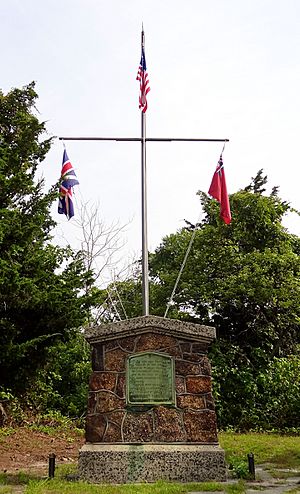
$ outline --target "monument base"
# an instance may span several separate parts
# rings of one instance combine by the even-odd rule
[[[114,444],[86,443],[79,452],[78,474],[81,479],[92,483],[131,483],[154,482],[160,480],[186,482],[221,481],[226,481],[226,469],[224,451],[217,445],[179,444]]]

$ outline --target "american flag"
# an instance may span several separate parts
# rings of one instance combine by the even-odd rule
[[[145,56],[144,47],[142,47],[142,50],[140,63],[137,76],[136,78],[140,83],[139,107],[143,113],[145,113],[147,109],[148,106],[147,101],[147,95],[150,90],[148,75],[146,67],[146,61]]]
[[[61,182],[59,191],[60,197],[59,196],[58,213],[61,214],[65,214],[69,220],[71,218],[74,216],[74,209],[72,197],[72,186],[79,184],[73,167],[68,157],[66,150],[64,150],[63,157],[61,175]]]

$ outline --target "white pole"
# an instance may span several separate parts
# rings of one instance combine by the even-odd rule
[[[141,110],[141,191],[142,213],[142,289],[143,311],[143,315],[149,315],[149,285],[148,262],[148,244],[147,221],[147,186],[146,163],[146,117],[145,113]],[[142,48],[144,48],[144,33],[142,30]]]

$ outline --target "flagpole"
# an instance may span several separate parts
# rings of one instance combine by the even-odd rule
[[[144,111],[141,111],[141,200],[142,230],[142,293],[143,311],[143,315],[149,315],[149,281],[148,258],[148,241],[147,218],[147,185],[146,162],[146,116]],[[141,40],[142,50],[144,47],[144,32],[142,28]]]

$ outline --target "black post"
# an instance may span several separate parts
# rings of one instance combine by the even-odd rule
[[[247,455],[248,459],[248,465],[249,473],[251,477],[251,479],[255,480],[255,469],[254,454],[252,453],[250,453]]]
[[[52,454],[49,454],[49,478],[54,478],[55,470],[55,461],[56,455],[54,453],[50,453]]]

